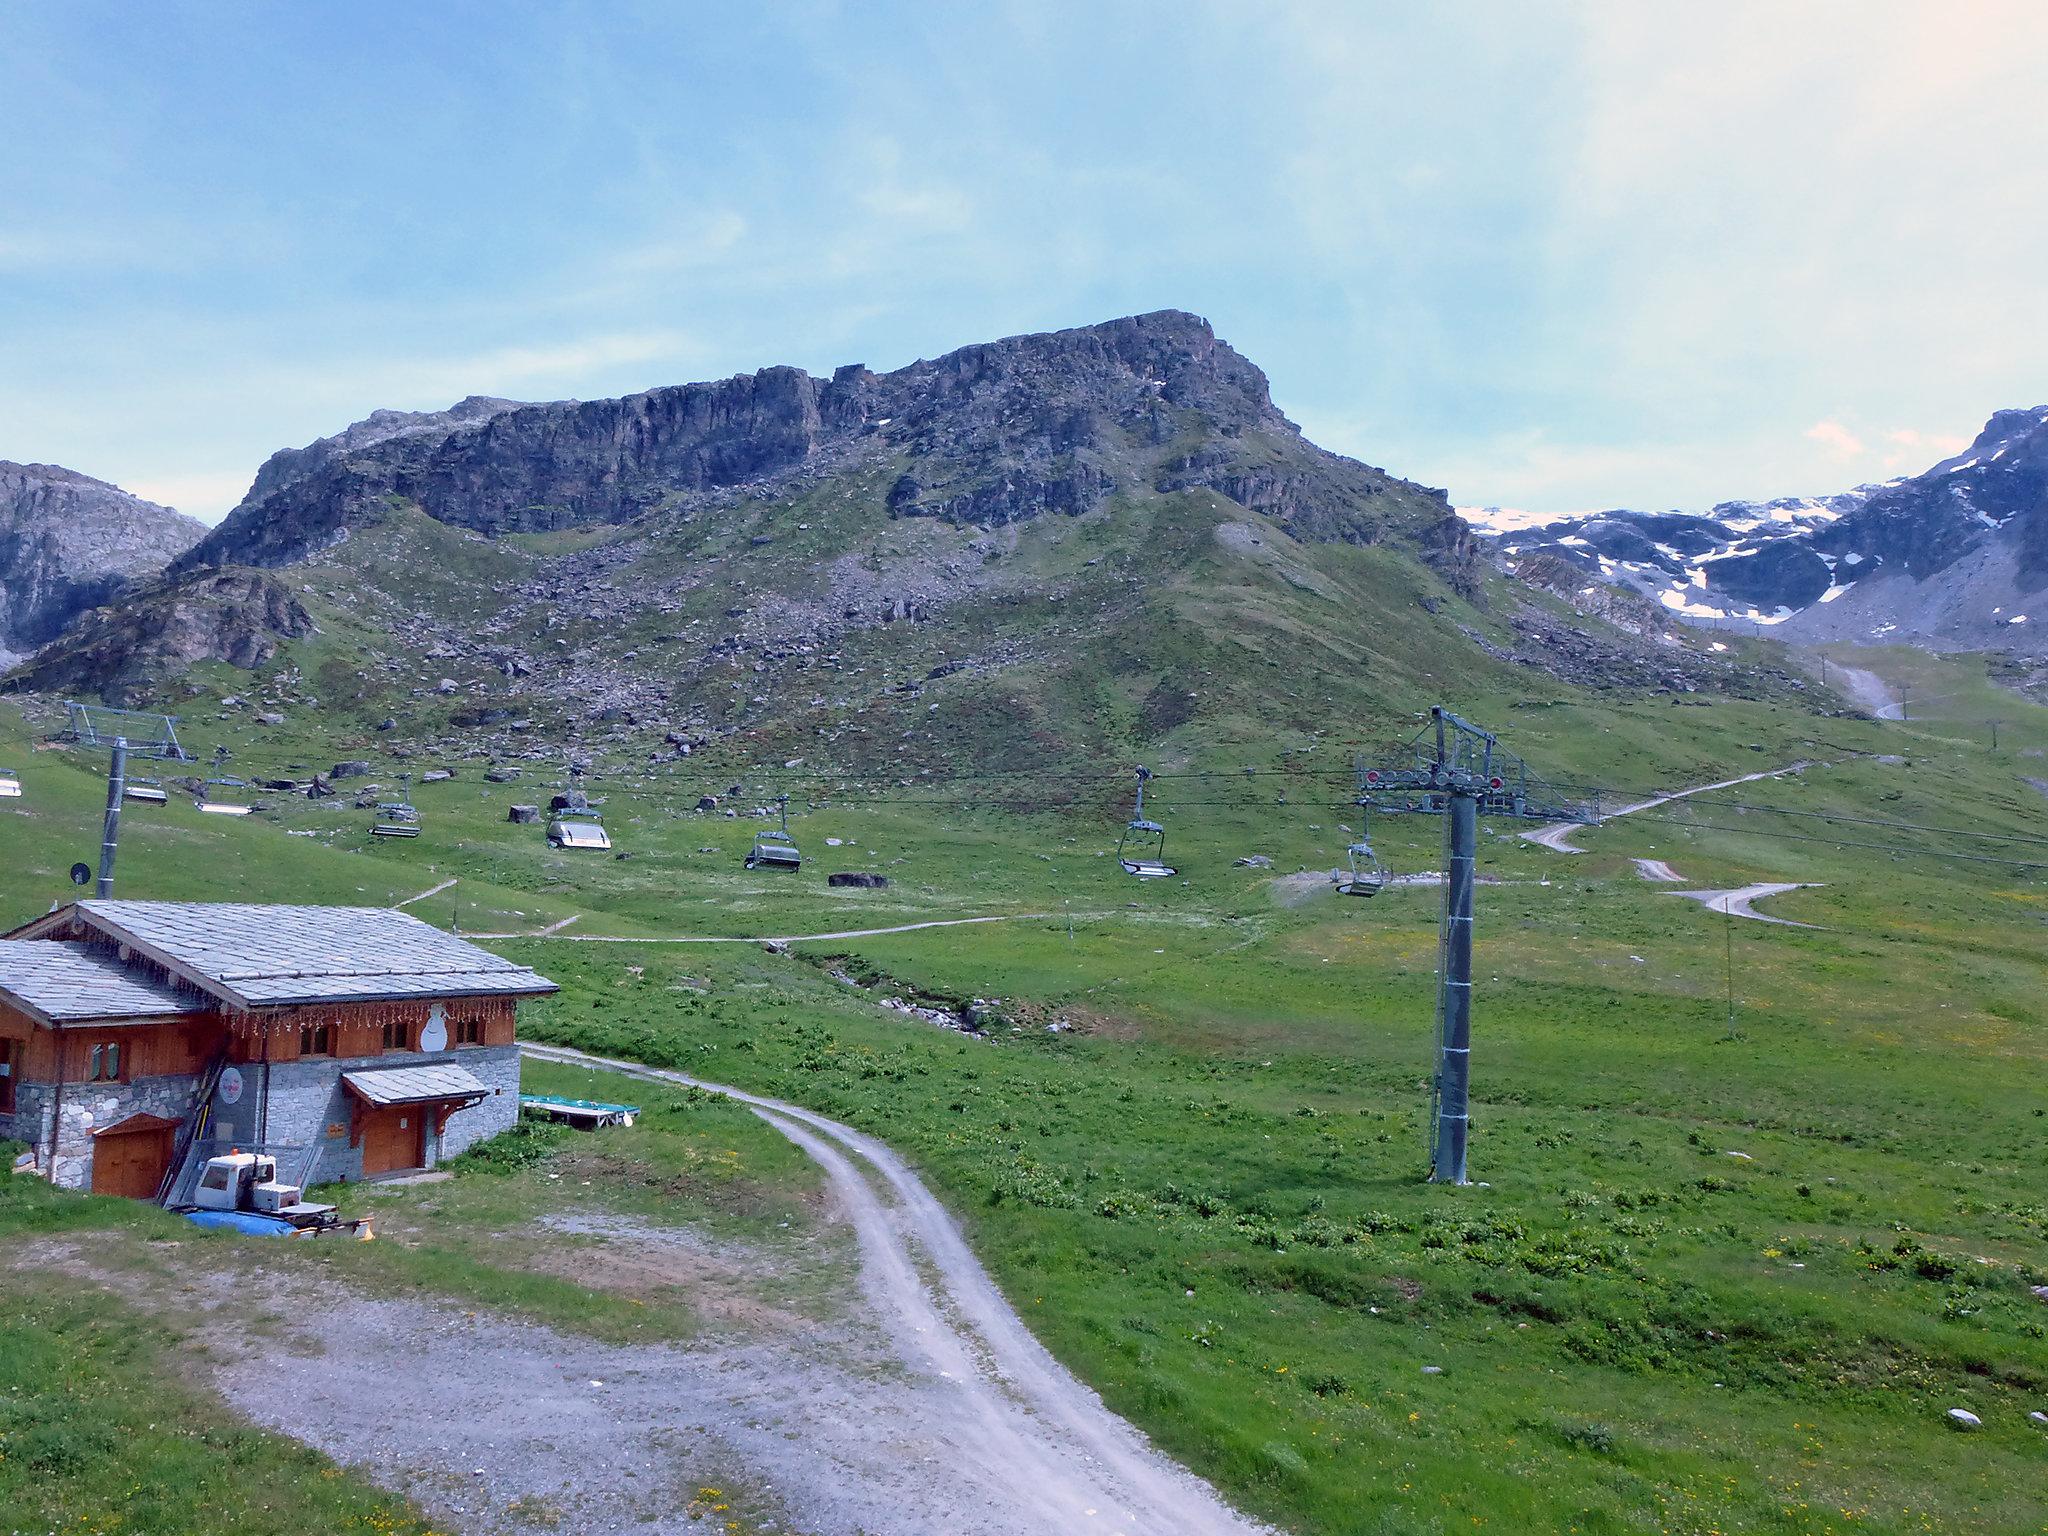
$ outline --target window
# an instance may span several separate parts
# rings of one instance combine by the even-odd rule
[[[13,1113],[16,1107],[15,1077],[21,1053],[21,1042],[0,1038],[0,1113]]]
[[[300,1033],[300,1056],[332,1056],[332,1027],[327,1024],[302,1026]]]
[[[456,1024],[455,1043],[460,1046],[474,1046],[483,1044],[483,1022],[481,1018],[472,1016],[459,1019]]]
[[[397,1019],[387,1019],[382,1028],[382,1049],[408,1051],[414,1049],[411,1023]]]
[[[90,1054],[88,1081],[103,1082],[120,1082],[121,1046],[117,1043],[93,1044]]]

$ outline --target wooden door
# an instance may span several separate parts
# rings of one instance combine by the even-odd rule
[[[388,1107],[372,1111],[366,1116],[363,1138],[363,1172],[366,1177],[424,1167],[424,1124],[429,1110],[419,1104]]]
[[[155,1127],[131,1131],[111,1131],[95,1138],[91,1186],[94,1193],[154,1201],[173,1152],[173,1130]]]

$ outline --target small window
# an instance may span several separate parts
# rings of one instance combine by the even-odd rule
[[[479,1017],[467,1017],[457,1020],[455,1040],[456,1045],[473,1046],[483,1044],[483,1020]]]
[[[226,1190],[229,1186],[230,1176],[230,1168],[223,1166],[214,1166],[207,1169],[201,1181],[201,1188],[212,1191]]]
[[[87,1081],[119,1082],[120,1076],[121,1046],[117,1043],[95,1044],[91,1049]]]
[[[332,1055],[332,1028],[327,1024],[302,1026],[300,1033],[300,1056],[305,1057],[324,1057]]]
[[[385,1021],[382,1031],[382,1049],[408,1051],[414,1049],[412,1038],[412,1028],[409,1022],[394,1019]]]

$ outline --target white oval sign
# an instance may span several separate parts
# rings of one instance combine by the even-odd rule
[[[219,1083],[219,1098],[224,1104],[231,1105],[236,1104],[242,1095],[244,1086],[243,1076],[236,1067],[228,1067],[222,1072]]]
[[[428,1019],[422,1030],[420,1041],[421,1052],[438,1052],[448,1049],[448,1034],[444,1007],[437,1002],[431,1007]]]

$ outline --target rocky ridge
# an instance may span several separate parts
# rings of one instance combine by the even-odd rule
[[[113,485],[56,465],[0,462],[0,668],[4,668],[51,641],[79,614],[109,601],[133,583],[157,573],[200,539],[206,529],[196,520],[133,495]]]
[[[1720,505],[1705,514],[1616,511],[1546,521],[1488,509],[1464,509],[1513,569],[1535,558],[1556,561],[1649,598],[1681,620],[1771,628],[1787,639],[1903,641],[1957,648],[2048,652],[2048,407],[1997,412],[1967,450],[1913,476],[1828,497]]]
[[[1210,488],[1279,519],[1301,538],[1373,543],[1391,526],[1448,517],[1444,496],[1316,448],[1272,405],[1265,376],[1192,315],[1165,310],[1095,326],[984,343],[881,375],[853,363],[822,379],[789,366],[603,401],[511,406],[491,400],[383,430],[368,422],[268,464],[242,505],[177,565],[277,565],[309,557],[380,516],[394,497],[445,523],[495,536],[623,524],[736,488],[832,472],[879,452],[900,466],[885,495],[889,513],[990,530],[1048,514],[1085,515],[1122,490]]]

